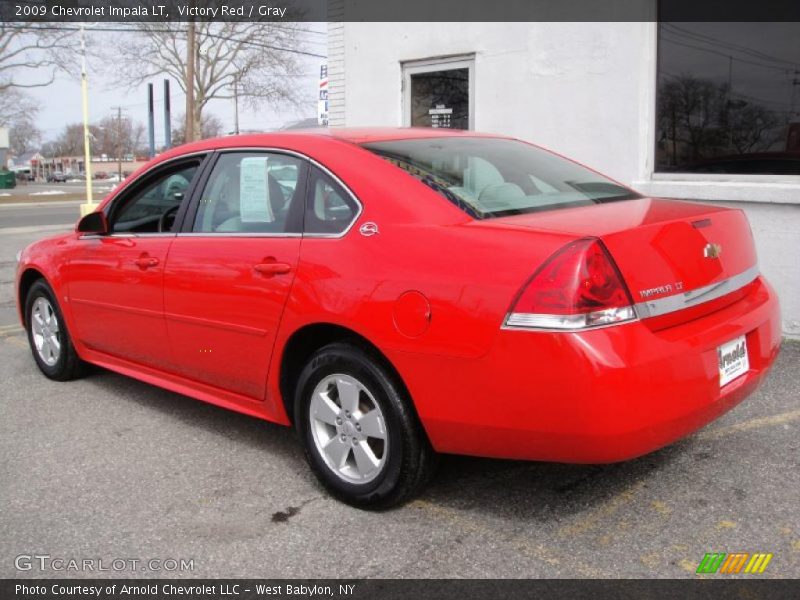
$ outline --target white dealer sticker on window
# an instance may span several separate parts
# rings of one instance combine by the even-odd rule
[[[241,160],[240,167],[240,218],[243,223],[269,223],[275,220],[270,204],[267,168],[268,157],[248,157]]]
[[[749,362],[745,336],[742,336],[718,347],[718,354],[720,386],[723,386],[749,371]]]

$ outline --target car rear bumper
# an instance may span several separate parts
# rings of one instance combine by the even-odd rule
[[[582,463],[599,463],[625,460],[654,451],[701,428],[742,401],[759,386],[780,348],[780,315],[777,297],[767,282],[759,276],[744,299],[703,317],[655,332],[648,320],[575,333],[501,330],[491,350],[479,360],[402,358],[400,367],[415,400],[417,410],[434,447],[441,452],[510,458]],[[742,335],[746,335],[750,370],[721,388],[719,382],[717,347]]]

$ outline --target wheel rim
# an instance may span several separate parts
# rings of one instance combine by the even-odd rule
[[[38,355],[43,362],[49,366],[56,365],[61,353],[61,341],[59,323],[53,307],[46,297],[38,297],[33,303],[30,320],[34,345]]]
[[[315,388],[311,400],[309,413],[312,436],[317,450],[330,470],[338,477],[347,483],[364,484],[375,479],[381,472],[386,462],[389,448],[384,416],[372,393],[358,380],[348,375],[334,374],[324,378]]]

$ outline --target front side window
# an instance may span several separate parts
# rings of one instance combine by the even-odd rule
[[[740,174],[800,175],[800,39],[796,23],[758,22],[724,22],[682,23],[660,22],[658,26],[658,64],[655,168],[656,172]]]
[[[303,207],[301,198],[295,199],[303,193],[298,184],[303,170],[303,161],[293,156],[262,152],[238,152],[222,154],[217,160],[201,195],[192,231],[203,233],[301,233]]]
[[[151,232],[168,232],[172,230],[175,216],[186,195],[188,189],[200,166],[201,158],[171,167],[151,177],[144,187],[134,191],[131,195],[120,198],[111,217],[111,228],[113,232],[130,232],[134,233]]]
[[[491,138],[458,138],[442,137],[407,140],[397,140],[367,143],[363,146],[411,175],[475,218],[490,218],[635,198],[639,197],[636,193],[584,167],[537,147],[515,140]]]

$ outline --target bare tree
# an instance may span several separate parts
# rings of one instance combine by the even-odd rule
[[[30,88],[47,86],[53,82],[59,69],[70,69],[73,53],[76,49],[76,40],[71,31],[60,31],[49,28],[45,29],[30,23],[12,23],[0,22],[0,123],[15,120],[30,111],[32,102],[24,90]]]
[[[743,100],[735,100],[732,104],[729,119],[731,130],[731,141],[737,153],[742,154],[767,150],[782,137],[783,128],[773,112],[759,104]]]
[[[695,162],[701,159],[728,154],[743,154],[766,150],[775,143],[781,133],[780,124],[774,112],[757,103],[736,98],[727,84],[685,75],[664,79],[659,86],[658,116],[659,142],[666,153],[670,166],[676,166],[683,162]]]
[[[82,156],[84,150],[83,123],[73,123],[67,125],[59,136],[55,139],[46,143],[42,147],[42,154],[47,157],[70,156]],[[101,131],[95,124],[90,127],[90,136],[93,140],[97,140],[101,136]]]
[[[27,117],[32,117],[39,113],[39,108],[31,96],[23,91],[15,88],[8,88],[0,92],[0,126],[10,126],[11,123]]]
[[[73,53],[77,48],[77,41],[72,31],[57,30],[51,27],[44,28],[31,23],[0,23],[0,92],[13,88],[27,88],[47,86],[53,82],[59,69],[70,70]],[[17,77],[23,73],[29,73],[34,77],[33,81],[20,82]]]
[[[117,158],[123,157],[128,154],[136,154],[142,147],[145,134],[143,125],[128,118],[119,119],[113,116],[107,116],[97,124],[97,133],[92,148],[94,154],[104,154],[110,157]]]
[[[218,137],[224,134],[224,126],[220,119],[215,114],[207,113],[201,117],[201,125],[199,129],[199,139],[204,139],[212,137]],[[173,145],[180,145],[186,143],[185,134],[185,119],[182,114],[178,121],[179,125],[172,129],[172,139]]]
[[[9,139],[10,149],[13,155],[18,157],[31,152],[38,150],[42,139],[42,133],[35,124],[33,115],[25,114],[13,120],[9,123]]]
[[[268,102],[283,105],[297,103],[297,80],[300,70],[296,52],[301,48],[297,29],[269,22],[197,22],[195,26],[195,69],[193,85],[195,99],[194,114],[190,115],[197,140],[200,135],[199,129],[205,107],[213,99],[233,98],[234,81],[237,85],[239,98],[254,108]],[[190,84],[187,80],[187,23],[136,23],[137,33],[121,37],[115,48],[114,67],[117,83],[133,89],[159,75],[167,75],[175,80],[185,94]]]

